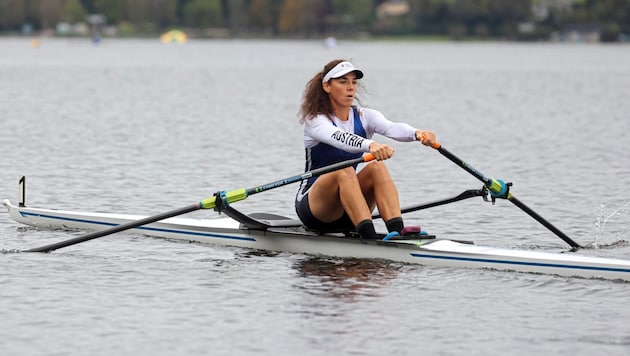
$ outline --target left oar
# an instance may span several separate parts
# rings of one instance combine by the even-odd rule
[[[58,249],[115,233],[145,225],[201,209],[212,209],[222,204],[224,206],[230,203],[245,200],[248,196],[273,189],[338,170],[356,165],[363,162],[368,162],[375,159],[372,154],[367,154],[362,157],[341,162],[269,183],[247,189],[243,188],[227,192],[221,192],[198,203],[174,210],[123,224],[107,229],[98,231],[82,236],[36,248],[23,251],[24,252],[49,252]]]
[[[569,237],[522,202],[512,195],[509,189],[510,184],[493,178],[489,178],[485,176],[480,172],[453,154],[438,143],[435,143],[432,147],[439,151],[444,156],[483,182],[483,183],[488,189],[493,199],[498,198],[507,199],[522,210],[562,239],[567,243],[575,250],[583,247]]]

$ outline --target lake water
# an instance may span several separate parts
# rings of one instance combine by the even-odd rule
[[[302,130],[296,115],[305,82],[331,58],[351,58],[365,73],[362,104],[382,111],[388,118],[435,131],[443,146],[489,176],[513,182],[513,194],[586,248],[578,253],[630,259],[630,119],[630,46],[608,45],[477,43],[342,42],[332,50],[319,41],[191,41],[184,45],[165,45],[156,40],[106,40],[96,47],[86,40],[44,39],[36,50],[27,38],[1,38],[0,43],[0,198],[16,201],[18,176],[27,176],[27,206],[152,215],[192,204],[218,191],[255,186],[300,173],[303,168]],[[425,267],[379,261],[345,260],[174,242],[127,232],[97,239],[46,254],[0,254],[0,348],[5,355],[626,355],[630,354],[630,283],[482,270]],[[569,246],[509,202],[501,200],[494,206],[478,198],[405,215],[405,220],[439,236],[473,240],[479,245],[559,252]],[[404,205],[434,201],[482,186],[480,182],[430,148],[385,140],[397,149],[389,164]],[[21,226],[0,213],[0,247],[4,250],[34,247],[75,236],[67,232],[38,230]],[[295,185],[263,193],[238,203],[245,213],[264,211],[293,217]],[[192,217],[216,216],[210,211],[190,213]]]

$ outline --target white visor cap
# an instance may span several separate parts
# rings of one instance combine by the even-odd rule
[[[360,79],[364,76],[362,71],[358,69],[350,62],[345,61],[339,63],[334,67],[327,73],[325,75],[322,81],[323,83],[327,82],[331,79],[338,78],[343,76],[348,73],[353,72],[357,73],[355,78]]]

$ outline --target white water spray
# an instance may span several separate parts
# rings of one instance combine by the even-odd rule
[[[611,213],[607,214],[605,210],[607,203],[603,203],[600,205],[599,212],[596,219],[595,224],[596,229],[595,240],[593,244],[594,249],[599,247],[599,237],[603,234],[606,224],[614,217],[620,214],[627,214],[628,212],[627,208],[630,207],[630,201],[616,209]]]

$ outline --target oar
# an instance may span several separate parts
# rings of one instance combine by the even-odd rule
[[[443,205],[467,199],[479,196],[483,197],[487,201],[486,197],[488,192],[486,188],[475,190],[467,190],[454,197],[444,199],[432,202],[401,208],[401,213],[403,214],[420,210],[426,209]],[[371,217],[376,218],[381,218],[381,214],[375,214]]]
[[[115,233],[145,225],[176,216],[184,214],[201,209],[212,209],[222,204],[224,206],[230,203],[245,200],[248,196],[266,191],[314,177],[352,166],[364,162],[368,162],[375,159],[372,154],[367,154],[362,157],[337,163],[283,179],[270,183],[250,188],[243,188],[227,192],[222,192],[216,195],[207,198],[198,203],[177,209],[123,224],[107,229],[98,231],[82,236],[36,248],[23,251],[26,252],[49,252],[58,249]]]
[[[510,184],[505,182],[484,176],[483,174],[453,154],[438,143],[434,143],[432,147],[439,151],[444,156],[471,174],[482,182],[489,190],[493,198],[503,198],[508,200],[558,236],[571,246],[575,250],[583,247],[561,231],[530,208],[512,195],[509,189]]]

